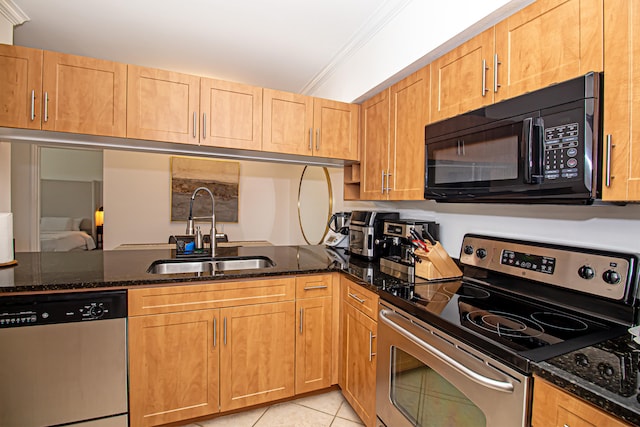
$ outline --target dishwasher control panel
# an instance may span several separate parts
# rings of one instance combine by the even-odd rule
[[[4,297],[0,302],[0,329],[13,327],[102,320],[126,317],[127,307],[126,291],[105,291],[100,292],[26,296],[10,297]]]

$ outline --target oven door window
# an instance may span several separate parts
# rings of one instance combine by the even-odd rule
[[[390,397],[394,405],[413,425],[425,427],[430,426],[486,426],[486,419],[484,413],[449,382],[431,368],[409,354],[395,347],[391,347],[391,372]]]

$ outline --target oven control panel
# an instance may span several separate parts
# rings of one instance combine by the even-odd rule
[[[485,269],[599,296],[614,300],[623,300],[627,295],[627,289],[632,289],[633,271],[638,267],[638,255],[583,248],[474,235],[469,234],[464,237],[460,258],[461,264]]]

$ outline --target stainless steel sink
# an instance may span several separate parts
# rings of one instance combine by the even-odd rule
[[[240,256],[238,257],[220,257],[205,259],[182,259],[160,260],[154,261],[147,270],[147,273],[158,274],[170,274],[193,273],[213,274],[220,272],[239,270],[261,269],[274,267],[275,263],[269,258],[265,256]]]

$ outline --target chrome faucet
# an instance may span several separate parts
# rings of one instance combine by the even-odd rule
[[[215,201],[214,197],[212,193],[208,188],[204,187],[198,187],[193,193],[190,200],[189,216],[187,222],[186,235],[195,235],[194,224],[195,220],[205,219],[209,219],[211,221],[210,240],[211,256],[215,258],[216,252],[216,230],[215,207]],[[205,191],[210,195],[211,199],[212,213],[211,217],[193,217],[192,212],[193,203],[197,193],[202,190]]]

